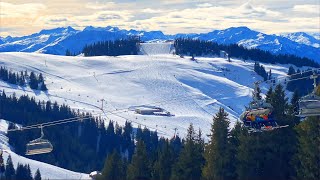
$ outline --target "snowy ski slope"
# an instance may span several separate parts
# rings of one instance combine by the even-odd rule
[[[153,43],[155,42],[151,42],[149,43],[141,43],[140,46],[140,52],[145,55],[153,55],[168,54],[172,54],[173,52],[174,46],[173,48],[173,43],[159,42]]]
[[[73,108],[103,116],[108,120],[112,119],[121,125],[126,121],[132,121],[134,126],[146,126],[153,130],[157,130],[160,135],[167,137],[173,137],[176,127],[178,133],[184,137],[186,130],[190,123],[194,124],[195,128],[200,128],[208,135],[212,119],[212,115],[216,113],[220,107],[225,108],[231,121],[231,127],[236,122],[239,116],[251,98],[253,81],[262,80],[253,70],[253,63],[232,59],[232,64],[221,58],[197,58],[195,62],[187,58],[181,58],[170,54],[164,55],[162,48],[158,55],[154,49],[144,53],[154,52],[152,56],[144,55],[109,57],[102,56],[98,57],[71,57],[39,54],[33,53],[19,53],[15,52],[5,53],[0,53],[0,65],[4,65],[13,70],[17,71],[24,70],[33,71],[44,74],[49,91],[45,93],[0,82],[0,89],[4,89],[7,94],[17,93],[17,95],[28,94],[40,100],[49,100],[67,104]],[[140,105],[149,105],[161,107],[175,116],[140,115],[135,113],[133,107]],[[271,65],[265,64],[266,70],[272,69],[273,76],[285,76],[289,65]],[[105,115],[100,109],[102,105],[101,99],[105,99],[104,103]],[[269,85],[264,83],[262,87],[263,91],[267,90]]]

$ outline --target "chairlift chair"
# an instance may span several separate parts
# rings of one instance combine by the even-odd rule
[[[249,106],[246,111],[241,114],[240,118],[243,122],[244,126],[247,127],[249,132],[254,132],[273,131],[271,130],[282,128],[288,126],[280,126],[278,125],[273,117],[273,108],[271,104],[266,102],[265,101],[258,98],[259,92],[258,93],[259,82],[255,82],[255,86],[254,93],[253,101],[249,104]]]
[[[41,125],[41,137],[32,141],[29,142],[26,146],[26,155],[34,155],[39,154],[50,153],[53,149],[53,147],[49,140],[43,139],[44,134],[43,132],[43,128]]]
[[[320,116],[320,97],[315,95],[316,94],[311,94],[306,96],[305,96],[299,100],[299,115],[297,116],[301,117],[318,116]]]
[[[303,117],[316,116],[320,116],[320,97],[316,95],[316,86],[317,88],[316,80],[318,77],[315,72],[314,73],[314,74],[309,78],[314,80],[314,89],[312,93],[301,98],[298,103],[299,103],[299,114],[296,116]]]

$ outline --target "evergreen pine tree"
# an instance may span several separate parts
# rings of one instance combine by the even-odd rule
[[[274,111],[275,118],[278,119],[278,122],[285,120],[285,115],[286,111],[288,108],[288,98],[286,98],[285,92],[282,85],[280,84],[279,84],[275,87],[274,92],[271,98],[271,102],[270,102],[273,107]],[[267,95],[269,95],[268,92]]]
[[[229,124],[228,115],[223,108],[220,108],[218,113],[214,116],[212,125],[211,126],[211,135],[209,143],[205,149],[205,155],[206,163],[203,169],[202,174],[203,178],[209,180],[213,179],[220,180],[228,179],[229,163],[234,163],[229,161],[230,159],[230,155],[228,151],[229,146],[228,143],[228,130]]]
[[[33,180],[32,174],[31,171],[29,164],[25,165],[24,166],[25,176],[25,180]]]
[[[116,150],[113,153],[108,156],[105,162],[104,168],[103,168],[101,177],[99,177],[99,179],[108,180],[112,180],[125,179],[125,168],[121,157]]]
[[[41,84],[40,90],[45,91],[47,91],[48,90],[46,84],[44,82],[42,83]]]
[[[127,179],[131,180],[146,179],[144,180],[150,179],[150,174],[149,163],[147,154],[146,149],[146,147],[144,143],[141,139],[138,139],[136,147],[135,152],[133,155],[132,160],[128,167],[127,178]]]
[[[300,97],[298,91],[294,91],[294,93],[293,93],[289,107],[289,111],[288,114],[293,121],[294,121],[294,125],[296,125],[300,122],[300,118],[295,116],[296,115],[299,113],[299,99]]]
[[[16,171],[16,179],[23,180],[21,179],[26,180],[33,180],[31,172],[29,165],[23,165],[18,163]]]
[[[156,161],[154,164],[153,168],[152,179],[157,180],[166,180],[170,179],[171,173],[172,165],[174,161],[173,156],[173,151],[170,147],[169,142],[168,140],[165,140],[165,144],[164,145],[158,152],[158,156]]]
[[[3,157],[3,152],[1,148],[0,150],[0,179],[4,179],[2,178],[5,177],[5,173],[4,175],[5,171],[5,167]]]
[[[30,88],[35,90],[38,89],[38,80],[35,74],[33,73],[35,72],[31,72],[30,74],[29,81]]]
[[[295,74],[296,73],[294,68],[291,66],[290,66],[287,74],[290,75]]]
[[[171,179],[174,180],[196,180],[201,178],[201,171],[203,164],[203,157],[202,152],[203,150],[200,151],[199,144],[197,144],[199,137],[198,139],[197,135],[191,123],[188,129],[188,133],[183,145],[183,148],[180,153],[177,161],[174,165],[172,172]]]
[[[239,146],[238,146],[236,158],[237,158],[237,165],[236,170],[238,178],[238,179],[243,180],[249,180],[253,179],[257,180],[262,179],[261,176],[263,176],[262,172],[263,168],[261,167],[263,162],[263,155],[260,147],[261,143],[259,138],[259,134],[255,134],[250,136],[246,130],[242,130],[239,137]]]
[[[182,143],[180,137],[177,135],[176,135],[171,139],[170,140],[170,146],[173,150],[174,157],[177,158],[179,155],[182,148]]]
[[[297,177],[299,179],[310,179],[314,180],[319,179],[320,175],[319,166],[320,168],[320,148],[319,150],[320,138],[319,136],[320,132],[320,118],[318,117],[308,117],[307,119],[302,122],[297,126],[296,130],[298,134],[298,152],[296,155],[298,161],[296,161],[296,165]]]
[[[67,56],[71,56],[71,53],[69,49],[67,49],[65,55]]]
[[[19,82],[18,82],[20,86],[25,86],[25,75],[24,77],[22,70],[21,73],[20,77]]]
[[[39,83],[44,82],[44,79],[42,73],[40,73],[38,78],[38,82],[41,82]]]
[[[270,68],[268,75],[268,80],[271,80],[272,78],[272,70]]]
[[[7,180],[11,180],[15,179],[15,171],[12,160],[11,155],[9,155],[7,159],[5,171],[5,176]]]
[[[228,179],[239,179],[236,177],[238,177],[236,172],[238,164],[237,155],[238,150],[240,143],[240,138],[242,130],[243,130],[242,125],[239,121],[237,121],[233,129],[231,130],[229,140],[229,148],[228,146],[229,152],[228,150],[229,154],[230,157],[227,158],[229,158],[227,174]]]
[[[261,89],[259,86],[257,89],[257,99],[260,100],[262,99],[261,93]],[[254,93],[256,92],[252,92],[252,97],[256,96],[255,95]]]
[[[270,85],[270,87],[267,92],[266,95],[266,99],[265,99],[267,103],[271,103],[271,99],[273,98],[273,89]]]
[[[289,125],[289,127],[278,130],[276,130],[269,134],[263,136],[257,135],[257,138],[259,138],[259,141],[264,143],[259,145],[259,148],[264,151],[268,151],[268,154],[262,154],[261,157],[266,157],[267,161],[265,160],[261,162],[264,167],[273,167],[272,170],[267,173],[263,170],[261,170],[264,177],[267,177],[275,179],[288,179],[293,176],[295,176],[294,169],[291,162],[295,153],[296,149],[296,142],[297,144],[296,134],[293,129],[293,127],[296,123],[296,117],[290,114],[290,109],[288,103],[288,98],[286,98],[284,90],[282,85],[278,84],[275,89],[270,95],[270,91],[268,91],[267,98],[270,102],[273,107],[274,118],[278,124],[283,125]]]
[[[38,168],[34,176],[34,180],[41,180],[42,178],[41,179],[41,174],[39,169]]]
[[[19,163],[18,163],[16,171],[16,179],[21,179],[21,180],[26,178],[26,172],[23,165]]]
[[[293,113],[297,114],[299,109],[298,108],[299,104],[298,104],[300,96],[299,95],[298,91],[294,91],[293,95],[292,95],[290,108],[292,113]]]

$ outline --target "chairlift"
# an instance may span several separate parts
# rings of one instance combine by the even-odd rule
[[[320,97],[316,95],[316,91],[317,85],[316,81],[318,77],[318,76],[314,71],[313,75],[309,76],[311,77],[309,78],[314,80],[313,86],[314,84],[314,89],[312,93],[301,98],[298,103],[299,103],[299,113],[297,116],[301,117],[320,116]]]
[[[53,147],[49,140],[43,139],[44,134],[43,132],[43,128],[44,127],[40,126],[41,132],[41,137],[37,139],[30,141],[26,146],[26,155],[35,155],[39,154],[50,153],[53,149]]]
[[[263,100],[258,98],[259,94],[258,90],[259,86],[259,82],[254,82],[255,86],[254,93],[253,101],[249,104],[249,106],[246,110],[246,111],[241,114],[240,118],[243,122],[244,126],[247,127],[249,132],[257,132],[270,131],[281,128],[288,127],[288,125],[282,126],[278,125],[273,117],[273,108],[271,104],[266,102]]]

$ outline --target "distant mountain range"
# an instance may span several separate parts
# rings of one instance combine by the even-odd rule
[[[215,30],[208,33],[194,34],[186,34],[166,35],[160,31],[149,31],[126,30],[111,26],[103,27],[95,27],[89,26],[82,30],[76,30],[69,26],[69,27],[51,29],[49,30],[43,30],[37,33],[21,37],[13,37],[9,36],[4,38],[0,36],[0,52],[11,52],[15,51],[24,52],[36,52],[49,54],[64,55],[67,49],[74,53],[78,53],[82,51],[83,47],[87,44],[91,44],[97,41],[112,40],[121,38],[125,38],[130,35],[139,35],[143,41],[159,41],[174,39],[179,37],[194,38],[198,38],[202,40],[207,40],[216,42],[222,44],[230,44],[235,43],[250,48],[257,48],[263,50],[269,51],[275,54],[292,54],[301,57],[306,57],[314,60],[320,63],[320,34],[309,34],[302,32],[274,35],[275,34],[270,35],[255,31],[252,30],[246,27],[233,27],[223,30]]]

